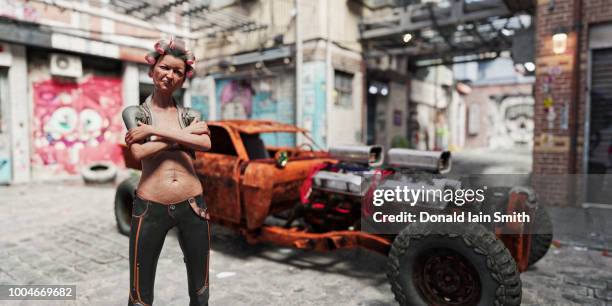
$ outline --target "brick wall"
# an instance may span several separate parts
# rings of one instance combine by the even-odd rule
[[[567,174],[582,173],[583,169],[582,163],[584,134],[584,118],[587,94],[586,85],[588,73],[588,38],[589,26],[599,23],[612,22],[612,4],[606,0],[581,0],[582,6],[581,21],[578,26],[574,25],[574,15],[577,11],[576,0],[555,0],[552,10],[548,0],[538,0],[536,19],[536,58],[535,119],[533,169],[535,187],[538,193],[540,201],[547,205],[570,206],[580,206],[579,200],[571,196],[579,187],[567,180]],[[552,50],[552,34],[561,27],[566,28],[568,35],[568,49],[562,54],[554,54]],[[580,46],[577,68],[574,64],[577,36],[580,31]],[[556,115],[553,120],[549,120],[550,109],[544,106],[552,99],[552,106]],[[572,87],[572,76],[577,76],[577,89]],[[567,129],[563,124],[567,118]],[[567,116],[563,115],[567,108]]]

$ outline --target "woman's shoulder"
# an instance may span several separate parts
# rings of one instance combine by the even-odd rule
[[[123,113],[125,115],[134,115],[140,112],[143,112],[142,107],[139,105],[131,105],[124,108]]]
[[[140,121],[146,123],[148,122],[147,118],[146,113],[143,108],[139,105],[132,105],[125,108],[122,113],[122,117],[127,128],[130,129],[137,126],[137,121]]]

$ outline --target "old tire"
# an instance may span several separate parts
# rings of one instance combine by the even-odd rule
[[[514,260],[504,245],[495,235],[480,224],[470,223],[413,223],[403,230],[393,242],[389,257],[387,276],[396,299],[402,305],[520,305],[522,292],[520,276]]]
[[[109,162],[96,162],[86,166],[81,169],[81,175],[84,180],[86,184],[99,184],[112,183],[115,181],[117,174],[117,167],[113,163]]]
[[[121,234],[125,235],[129,235],[131,226],[131,220],[134,192],[138,184],[140,177],[138,176],[132,176],[119,184],[116,191],[115,200],[115,216],[118,230]]]
[[[553,227],[550,216],[545,208],[540,206],[536,208],[535,213],[534,228],[532,228],[533,235],[530,248],[529,259],[528,265],[531,266],[544,257],[552,244],[553,236]]]

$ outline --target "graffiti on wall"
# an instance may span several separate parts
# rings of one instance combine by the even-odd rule
[[[195,109],[202,115],[201,119],[206,120],[211,120],[210,108],[209,93],[211,89],[209,88],[208,83],[205,78],[196,78],[191,81],[191,108]]]
[[[53,79],[39,82],[33,84],[34,94],[34,118],[33,122],[34,150],[33,167],[56,174],[76,174],[82,166],[95,161],[111,161],[118,165],[123,163],[121,150],[118,144],[122,136],[123,127],[120,114],[122,108],[121,79],[104,77],[92,76],[79,83],[63,83]]]
[[[512,147],[518,145],[525,145],[532,146],[533,142],[534,120],[533,122],[534,112],[534,101],[532,96],[528,95],[518,95],[516,96],[505,96],[498,100],[491,101],[490,105],[492,106],[490,112],[492,129],[493,133],[490,138],[490,145],[493,147]]]
[[[303,108],[302,121],[305,129],[309,130],[315,143],[321,146],[325,147],[326,143],[326,109],[325,78],[325,62],[310,62],[303,65],[303,86],[302,90],[303,96]]]
[[[0,184],[7,183],[11,182],[11,167],[10,150],[9,139],[8,134],[4,134],[0,133]]]
[[[253,102],[254,90],[251,85],[251,80],[241,79],[243,80],[226,80],[219,82],[218,90],[219,90],[218,100],[220,105],[220,113],[222,119],[246,119],[251,118]]]
[[[292,102],[291,84],[286,79],[277,77],[264,77],[256,79],[222,79],[216,80],[216,85],[217,113],[221,119],[243,119],[272,120],[291,124],[295,123]],[[287,133],[261,134],[262,139],[267,145],[276,146],[291,146],[295,144],[295,138],[293,134]]]

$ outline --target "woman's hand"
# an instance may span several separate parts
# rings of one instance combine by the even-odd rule
[[[145,124],[139,121],[137,122],[138,126],[137,127],[132,129],[126,134],[125,139],[126,143],[128,146],[134,143],[139,142],[154,134],[154,128],[150,125]]]
[[[195,134],[200,135],[205,134],[210,135],[210,131],[207,125],[204,121],[200,121],[196,118],[189,126],[184,129],[191,134]]]

